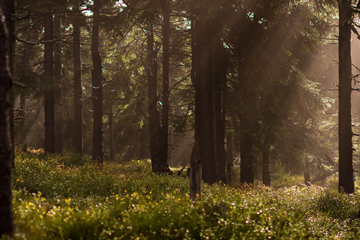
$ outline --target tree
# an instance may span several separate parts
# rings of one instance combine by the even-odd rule
[[[14,230],[12,210],[11,183],[12,160],[13,150],[12,145],[10,123],[10,107],[12,104],[10,101],[10,92],[12,84],[12,80],[9,60],[10,50],[8,47],[7,41],[9,37],[7,30],[5,21],[3,17],[1,17],[0,24],[0,93],[0,140],[0,183],[0,236],[7,235],[12,235]],[[4,16],[1,10],[0,12],[0,16]]]
[[[57,41],[54,45],[54,76],[55,80],[54,95],[54,113],[55,135],[55,152],[60,153],[63,151],[63,128],[62,95],[62,48],[61,41]],[[54,20],[54,28],[55,36],[54,34],[55,39],[59,39],[61,36],[61,20],[60,16],[56,16]]]
[[[91,52],[93,64],[92,79],[92,90],[93,112],[93,150],[92,159],[102,165],[103,159],[103,153],[102,144],[103,140],[102,119],[103,110],[102,105],[103,98],[102,89],[102,78],[103,80],[102,71],[102,64],[101,57],[99,51],[99,44],[100,12],[99,8],[100,8],[99,0],[94,0],[93,11],[94,12],[93,19],[93,27],[91,48]]]
[[[353,165],[352,161],[353,149],[352,147],[351,110],[352,75],[351,70],[351,42],[352,14],[353,12],[351,4],[352,0],[339,1],[338,10],[339,8],[339,115],[339,181],[339,192],[344,191],[347,193],[354,193]]]
[[[214,41],[215,36],[213,31],[214,21],[213,16],[209,16],[210,4],[209,2],[197,5],[196,7],[197,11],[195,25],[196,57],[196,95],[199,102],[197,114],[199,114],[199,118],[196,126],[195,127],[198,132],[198,141],[202,170],[202,178],[205,183],[212,184],[217,181],[215,154],[214,108],[213,93],[213,85],[214,53],[213,48],[215,48]]]
[[[169,73],[170,55],[169,50],[170,28],[170,0],[163,0],[162,5],[164,17],[162,29],[163,41],[163,82],[162,86],[163,90],[162,97],[162,103],[161,124],[161,128],[159,132],[159,161],[161,168],[166,170],[167,163],[168,157],[168,140],[169,118]]]
[[[45,152],[50,153],[55,153],[55,127],[54,104],[54,88],[51,86],[45,90]],[[52,81],[53,75],[53,43],[51,42],[53,39],[53,25],[52,14],[49,13],[44,16],[45,34],[45,41],[49,41],[45,43],[45,53],[44,64],[45,74],[48,79],[48,81]]]
[[[12,15],[13,15],[15,11],[15,7],[14,0],[0,0],[0,4],[2,9],[2,12],[6,19],[6,26],[8,30],[9,35],[6,42],[7,42],[9,51],[9,61],[11,74],[14,75],[14,56],[15,38],[14,31],[15,33],[15,28],[13,19]],[[12,156],[11,156],[13,164],[14,166],[14,106],[13,108],[14,102],[14,95],[13,90],[11,90],[10,95],[11,102],[12,102],[10,114],[11,115],[10,122],[11,139],[13,148],[12,151]]]
[[[82,154],[83,152],[83,144],[82,140],[83,136],[83,98],[81,74],[81,47],[80,43],[81,35],[81,31],[79,23],[79,14],[75,13],[76,17],[73,21],[73,25],[75,33],[73,39],[73,54],[74,76],[74,123],[74,137],[73,141],[75,150],[77,153]]]
[[[148,11],[147,36],[147,61],[148,95],[148,100],[149,122],[149,134],[150,150],[152,166],[152,172],[162,172],[162,167],[159,160],[159,133],[160,129],[159,122],[159,113],[157,109],[157,103],[158,99],[157,92],[157,70],[156,53],[154,49],[154,28],[153,24],[154,18],[154,14]]]

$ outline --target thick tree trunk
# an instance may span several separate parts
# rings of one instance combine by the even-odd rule
[[[161,129],[159,137],[159,161],[161,168],[164,168],[167,172],[166,166],[167,168],[168,152],[168,138],[169,104],[169,66],[170,56],[169,49],[170,27],[170,4],[168,0],[163,0],[163,10],[164,18],[162,31],[163,37],[163,93],[162,102]]]
[[[216,59],[214,59],[214,67],[216,62],[220,62],[214,70],[214,92],[213,90],[214,98],[214,106],[215,128],[216,140],[215,138],[216,151],[217,175],[217,181],[221,181],[226,184],[226,161],[225,138],[225,121],[226,113],[224,100],[224,96],[226,81],[226,68],[224,65],[224,60],[222,50],[223,50],[219,40],[221,37],[214,39],[214,45],[217,46],[217,50]],[[217,33],[218,35],[221,31],[221,25],[218,24]]]
[[[62,62],[62,50],[61,41],[57,41],[54,45],[54,76],[56,83],[54,89],[54,104],[55,112],[54,110],[55,126],[55,152],[60,153],[63,151],[63,127],[62,104],[62,92],[61,88],[62,84],[62,70],[61,66]],[[54,24],[55,38],[60,38],[61,34],[61,22],[60,17],[56,16],[54,20]]]
[[[8,45],[8,49],[9,53],[8,55],[9,59],[10,70],[12,77],[14,74],[14,58],[15,36],[15,27],[12,15],[13,16],[15,12],[15,9],[14,0],[0,0],[3,15],[5,16],[6,25],[8,33],[8,37],[6,41]],[[13,108],[15,100],[14,98],[14,94],[12,89],[10,89],[10,100],[12,104],[11,103],[10,110],[10,126],[11,138],[12,146],[11,159],[13,167],[14,167],[14,159],[15,155],[14,146],[14,108]]]
[[[270,175],[270,146],[268,137],[266,137],[264,141],[263,150],[262,152],[263,156],[263,170],[262,174],[263,184],[266,186],[270,186],[270,180],[271,182]]]
[[[0,92],[3,94],[0,94],[0,169],[0,237],[4,235],[12,235],[14,230],[12,210],[11,183],[11,175],[13,160],[13,148],[12,144],[10,120],[11,116],[10,110],[11,110],[10,94],[12,82],[9,58],[11,48],[9,46],[6,42],[8,38],[8,34],[5,22],[1,17],[0,24]],[[1,11],[0,16],[4,16]]]
[[[253,149],[253,137],[251,131],[251,121],[247,115],[243,113],[241,114],[240,115],[240,159],[241,157],[240,166],[240,183],[245,183],[252,184],[254,181],[253,166],[254,158],[255,160]]]
[[[103,110],[102,105],[103,96],[102,89],[102,64],[101,59],[98,48],[99,46],[99,16],[100,18],[99,10],[100,4],[99,6],[98,0],[95,0],[94,3],[93,28],[91,51],[93,63],[92,80],[93,117],[93,149],[92,158],[96,164],[102,165],[103,161],[103,155],[102,144],[103,140],[102,119],[102,114]]]
[[[354,193],[353,167],[352,158],[353,153],[352,146],[351,111],[351,93],[352,89],[351,82],[352,84],[351,61],[351,21],[350,17],[352,13],[351,0],[344,0],[339,3],[339,81],[339,192],[344,191],[347,193]]]
[[[201,126],[198,132],[200,155],[202,166],[202,177],[205,183],[212,184],[217,181],[217,176],[215,156],[214,108],[213,93],[213,62],[214,53],[211,39],[214,37],[212,33],[213,21],[206,19],[203,17],[199,17],[196,23],[196,83],[198,88],[196,92],[199,103],[199,123]],[[199,16],[206,16],[204,14]]]
[[[73,43],[74,65],[74,148],[77,153],[82,154],[83,152],[83,140],[82,142],[83,128],[82,122],[83,120],[83,94],[82,90],[81,69],[81,51],[80,36],[81,38],[80,31],[80,26],[76,18],[73,23],[74,31],[75,31]]]
[[[54,107],[54,91],[53,87],[48,87],[45,91],[45,153],[55,153],[55,130]],[[52,85],[53,71],[53,43],[47,42],[49,43],[45,43],[45,74],[48,80]],[[45,25],[45,40],[48,41],[53,39],[53,24],[52,15],[47,15],[44,17]]]
[[[233,153],[233,138],[232,133],[228,133],[227,136],[226,142],[227,150],[227,163],[226,167],[227,181],[226,179],[227,184],[231,184],[232,180],[232,176],[233,160],[234,160]]]

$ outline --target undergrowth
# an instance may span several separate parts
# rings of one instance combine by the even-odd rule
[[[359,212],[360,208],[358,195],[339,194],[319,187],[291,187],[276,189],[260,186],[251,187],[246,185],[236,189],[221,184],[203,185],[201,201],[191,202],[189,198],[189,182],[187,178],[174,176],[160,176],[151,173],[150,163],[146,161],[133,161],[126,164],[105,164],[102,170],[92,167],[91,160],[74,155],[67,154],[63,156],[19,153],[16,158],[16,169],[13,176],[13,209],[16,228],[15,239],[358,239],[359,231]]]

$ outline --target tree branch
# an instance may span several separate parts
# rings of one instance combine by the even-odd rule
[[[19,38],[15,36],[15,38],[17,41],[32,45],[36,45],[48,43],[52,43],[57,42],[65,38],[70,37],[76,34],[76,33],[74,30],[73,33],[69,35],[66,35],[62,37],[55,39],[47,41],[43,41],[35,42],[27,41]]]

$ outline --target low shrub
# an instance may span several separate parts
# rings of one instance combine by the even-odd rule
[[[260,186],[237,189],[222,184],[202,185],[202,199],[193,203],[189,198],[189,180],[182,177],[152,174],[148,162],[135,161],[122,165],[105,165],[102,170],[96,169],[91,164],[77,165],[73,167],[58,167],[56,159],[18,156],[16,160],[16,170],[14,174],[14,183],[13,200],[16,229],[15,239],[358,239],[359,220],[356,214],[359,210],[359,199],[357,195],[343,195],[318,187],[287,187],[276,189]]]

